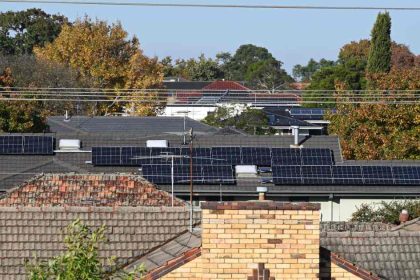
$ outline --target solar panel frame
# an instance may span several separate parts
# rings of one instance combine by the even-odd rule
[[[338,166],[334,165],[336,166],[332,166],[332,170],[333,180],[334,184],[341,185],[363,185],[364,183],[362,170],[361,166],[357,165],[346,165]]]
[[[294,148],[273,148],[271,149],[272,161],[272,166],[277,165],[301,165],[301,153],[300,149]]]
[[[167,164],[171,162],[171,160],[168,156],[168,158],[161,157],[163,158],[158,158],[159,156],[172,155],[177,156],[175,157],[174,158],[174,163],[180,163],[181,159],[179,158],[180,154],[180,148],[174,147],[166,147],[162,148],[150,148],[151,162],[153,164]]]
[[[121,165],[130,166],[141,166],[144,164],[151,164],[150,155],[150,149],[146,147],[138,147],[128,146],[126,147],[121,147]]]
[[[228,146],[224,147],[211,147],[212,163],[214,165],[241,165],[242,161],[241,151],[241,147],[235,146]]]
[[[211,165],[212,161],[211,148],[203,147],[195,147],[197,148],[193,148],[193,155],[192,153],[193,160],[193,164],[196,165]],[[181,148],[180,153],[182,155],[187,156],[181,160],[181,164],[189,164],[190,160],[189,158],[190,156],[190,148]]]
[[[302,172],[303,184],[308,185],[329,185],[333,184],[333,180],[332,175],[331,166],[327,165],[303,165],[301,171]]]
[[[272,168],[273,183],[276,185],[301,185],[303,182],[302,183],[301,166],[299,165],[273,165]]]
[[[394,166],[393,168],[392,166],[392,170],[394,181],[395,185],[416,185],[420,186],[420,166]]]
[[[0,136],[0,154],[5,155],[13,155],[22,154],[23,152],[23,136],[11,135],[4,135]]]
[[[44,135],[40,136],[34,135],[30,135],[32,136],[24,136],[23,139],[23,147],[22,154],[33,155],[50,155],[54,154],[54,137],[50,136],[46,136]]]
[[[95,166],[120,166],[121,164],[121,147],[92,147],[92,164]]]
[[[242,160],[242,164],[247,165],[267,166],[271,166],[271,149],[267,147],[243,147],[241,148]]]
[[[185,185],[190,183],[191,178],[190,177],[190,165],[174,165],[174,183],[177,184]],[[193,165],[192,175],[193,183],[196,184],[201,184],[203,183],[203,179],[202,166],[198,165]]]
[[[365,185],[394,185],[392,170],[391,166],[362,166],[362,171]]]

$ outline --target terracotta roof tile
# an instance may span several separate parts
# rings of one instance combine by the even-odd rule
[[[236,91],[240,90],[249,91],[250,89],[235,81],[215,81],[210,84],[204,87],[203,90],[236,90]]]
[[[37,177],[17,188],[9,192],[4,198],[0,200],[0,206],[33,206],[37,207],[44,206],[171,206],[171,196],[166,192],[159,190],[152,184],[139,176],[120,174],[116,175],[94,174],[45,174]],[[183,200],[175,199],[174,206],[184,206]]]

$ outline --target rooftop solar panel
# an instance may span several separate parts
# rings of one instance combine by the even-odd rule
[[[266,166],[270,166],[271,164],[271,152],[270,148],[260,147],[242,147],[242,164],[249,165]]]
[[[116,166],[121,165],[121,147],[92,147],[92,164],[98,166]]]
[[[131,166],[140,166],[144,164],[149,164],[151,163],[150,156],[150,149],[146,147],[122,147],[121,150],[121,163],[122,165]]]
[[[54,153],[54,138],[51,136],[24,136],[23,139],[23,154],[40,155],[50,155]]]
[[[282,165],[284,166],[272,166],[273,182],[274,184],[279,185],[298,185],[302,184],[301,167],[302,166],[286,166]]]
[[[17,154],[22,154],[23,150],[22,151],[23,145],[23,136],[20,136],[8,135],[6,136],[0,136],[0,154],[8,155]]]
[[[147,164],[142,166],[142,173],[144,178],[150,182],[151,182],[155,184],[171,184],[171,165],[161,165]]]
[[[315,165],[313,166],[302,166],[302,172],[303,182],[304,184],[313,185],[328,184],[328,185],[332,184],[333,180],[332,179],[331,166],[327,166]]]
[[[234,184],[235,182],[234,172],[232,166],[228,165],[204,165],[202,166],[203,178],[203,183],[206,184]]]
[[[170,157],[165,157],[167,156],[174,155],[174,163],[178,163],[182,160],[179,158],[180,154],[180,148],[172,147],[168,147],[164,148],[150,148],[151,152],[151,163],[154,164],[167,164],[171,161]]]
[[[330,149],[314,148],[303,148],[302,150],[301,148],[302,161],[302,165],[331,165],[333,164],[333,160],[332,153]]]
[[[197,147],[198,148],[193,148],[192,154],[193,160],[193,164],[196,165],[210,165],[212,164],[211,157],[211,148],[207,148]],[[185,157],[186,158],[182,159],[182,164],[189,164],[190,160],[190,148],[182,148],[181,151],[181,155],[184,155]]]
[[[420,186],[420,166],[395,166],[391,168],[393,169],[392,170],[395,184],[400,185],[416,185]]]
[[[390,166],[362,166],[362,170],[364,181],[365,184],[374,185],[392,185],[393,181],[392,170]]]
[[[363,178],[361,166],[332,166],[333,179],[334,183],[334,184],[341,185],[363,185]]]
[[[211,151],[212,157],[212,164],[215,165],[240,165],[242,161],[241,154],[241,148],[239,147],[212,147]]]
[[[272,165],[300,165],[301,163],[301,153],[300,149],[290,148],[273,148],[271,149],[272,159]]]
[[[174,183],[177,184],[189,184],[191,179],[190,169],[190,165],[174,165]],[[192,176],[192,177],[194,184],[202,184],[203,182],[202,166],[198,165],[193,165]]]

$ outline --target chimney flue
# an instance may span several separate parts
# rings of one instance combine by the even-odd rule
[[[295,146],[299,146],[299,126],[291,126],[292,130],[292,133],[294,137],[294,144]]]
[[[259,201],[263,201],[267,200],[265,198],[265,194],[267,191],[267,187],[263,186],[259,186],[261,187],[257,187],[257,190],[259,197],[258,201],[259,199]]]
[[[399,220],[401,224],[402,224],[408,221],[409,219],[409,214],[407,210],[405,209],[403,209],[400,214],[399,216]]]

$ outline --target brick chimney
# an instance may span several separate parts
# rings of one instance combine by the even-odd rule
[[[247,202],[202,202],[202,228],[201,279],[257,279],[261,276],[268,277],[263,279],[319,279],[319,235],[320,205],[308,203],[285,203],[269,201],[251,201]]]

